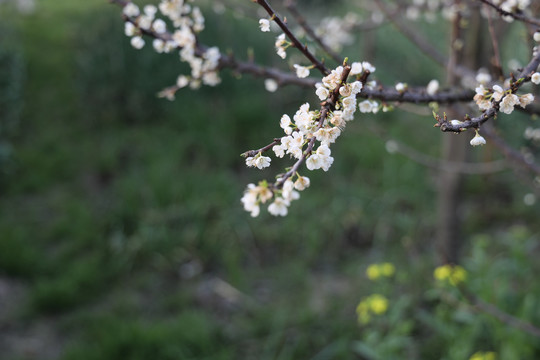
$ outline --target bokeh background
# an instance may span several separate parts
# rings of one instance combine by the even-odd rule
[[[433,119],[428,108],[405,106],[394,112],[358,116],[331,150],[336,160],[328,173],[310,172],[311,186],[290,208],[287,218],[273,218],[264,211],[255,220],[242,210],[240,199],[246,184],[275,176],[276,164],[263,172],[246,168],[240,153],[262,146],[280,134],[279,119],[284,112],[292,115],[304,101],[317,102],[313,91],[286,87],[273,94],[264,90],[263,80],[224,72],[221,86],[180,91],[172,103],[155,95],[187,70],[175,54],[158,56],[149,46],[138,52],[124,35],[119,9],[103,0],[40,0],[33,9],[18,9],[15,2],[0,1],[0,359],[467,359],[479,351],[496,352],[499,359],[534,359],[540,357],[540,340],[470,305],[460,292],[433,280],[433,269],[442,262],[436,246],[441,144],[444,135],[432,127]],[[467,271],[466,287],[470,292],[526,323],[540,324],[538,269],[539,210],[531,184],[523,174],[506,165],[489,173],[464,176],[455,211],[460,215],[459,262]],[[352,59],[371,60],[377,67],[377,78],[390,85],[398,79],[417,86],[437,77],[444,83],[444,71],[421,53],[389,24],[360,36],[344,53]],[[273,36],[259,32],[257,6],[247,1],[230,1],[225,8],[206,2],[206,25],[202,41],[245,59],[250,48],[259,62],[287,69],[273,51]],[[521,135],[536,120],[516,114],[500,116],[499,126],[515,146],[532,146]],[[387,310],[365,322],[358,321],[356,310],[358,303],[373,293],[388,298]],[[502,44],[506,62],[514,58],[526,64],[528,47],[515,45],[523,29],[511,27]],[[421,21],[415,25],[444,52],[448,29]],[[491,145],[470,152],[468,162],[499,162],[503,157]],[[369,264],[391,262],[396,270],[394,276],[371,279],[365,275]],[[329,14],[328,5],[303,1],[314,20]],[[349,8],[346,2],[334,2],[335,15],[344,15]]]

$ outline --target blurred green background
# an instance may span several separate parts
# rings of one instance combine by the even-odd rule
[[[401,112],[358,116],[332,149],[336,160],[329,173],[310,172],[311,188],[302,193],[302,200],[293,203],[286,218],[274,218],[265,213],[253,220],[242,208],[239,200],[247,183],[273,177],[277,166],[262,172],[246,168],[239,153],[262,146],[280,134],[279,119],[284,112],[292,115],[303,101],[317,102],[313,92],[289,88],[267,94],[262,80],[225,73],[220,87],[180,91],[173,102],[156,98],[156,93],[175,82],[176,77],[187,70],[175,54],[159,56],[149,48],[133,50],[124,34],[119,9],[103,0],[41,0],[33,13],[22,14],[10,3],[0,3],[0,359],[467,359],[476,351],[495,351],[501,359],[539,359],[540,340],[472,308],[451,288],[437,287],[432,274],[438,262],[435,250],[437,171],[400,154],[388,154],[385,139],[399,140],[429,156],[439,157],[441,137],[428,113]],[[467,286],[471,292],[524,321],[540,324],[538,269],[539,205],[525,205],[522,197],[531,192],[510,169],[495,174],[466,176],[459,211],[463,218],[462,263],[468,273]],[[442,70],[422,55],[389,25],[360,39],[347,54],[351,59],[367,59],[376,63],[378,78],[391,85],[396,77],[414,86],[442,76]],[[273,37],[258,31],[257,18],[243,17],[228,9],[221,15],[208,10],[203,42],[236,51],[240,59],[253,47],[256,60],[285,68],[273,51]],[[358,324],[355,311],[358,302],[374,292],[389,299],[388,311],[367,324]],[[372,281],[364,274],[369,263],[390,262],[396,266],[395,277]],[[474,150],[471,161],[501,158],[490,146]],[[519,126],[500,123],[519,139],[529,120],[516,117]],[[233,5],[249,13],[256,5],[243,1]],[[430,36],[447,36],[443,27]],[[395,54],[399,54],[401,67],[396,67]]]

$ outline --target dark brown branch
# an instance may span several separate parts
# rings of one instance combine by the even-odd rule
[[[290,30],[286,24],[282,21],[269,4],[266,0],[253,0],[263,7],[271,17],[286,35],[293,44],[313,65],[316,68],[325,76],[331,72],[325,67],[325,65],[321,62],[308,50],[307,45],[303,45],[298,39]]]
[[[281,138],[275,138],[272,143],[269,144],[259,149],[246,151],[240,155],[243,157],[253,157],[257,155],[259,153],[263,153],[271,149],[273,146],[278,145],[281,143]]]
[[[285,3],[286,8],[290,11],[293,16],[298,23],[310,38],[314,40],[327,54],[331,56],[333,60],[339,64],[344,60],[335,52],[325,44],[319,36],[317,36],[315,32],[298,10],[293,0],[287,0]]]
[[[379,87],[375,89],[368,89],[366,86],[357,96],[357,98],[371,98],[386,101],[392,101],[412,103],[426,103],[435,102],[442,103],[465,102],[471,101],[474,95],[473,91],[466,89],[458,91],[442,91],[432,95],[428,94],[424,88],[410,88],[406,91],[402,93],[392,88],[387,88]]]
[[[465,102],[472,101],[474,94],[471,90],[451,91],[442,91],[432,95],[428,95],[424,87],[414,88],[410,88],[402,94],[393,88],[385,88],[380,86],[374,89],[369,89],[366,87],[356,96],[359,98],[368,98],[386,101],[392,101],[416,103],[426,103],[433,102],[444,103]],[[241,74],[249,74],[257,77],[266,78],[270,78],[276,80],[280,86],[289,85],[294,85],[309,88],[314,88],[316,83],[320,80],[313,78],[299,78],[294,74],[271,67],[262,66],[251,62],[245,62],[237,60],[233,55],[227,55],[222,53],[219,60],[218,69],[228,69]],[[165,41],[172,40],[172,34],[168,32],[160,34],[154,32],[150,30],[141,30],[143,34]],[[194,51],[198,56],[202,56],[208,48],[198,42]],[[113,3],[124,6],[129,2],[125,0],[108,0]],[[124,16],[124,20],[136,24],[134,20]]]
[[[496,116],[499,111],[499,104],[502,100],[493,102],[490,109],[484,111],[479,117],[469,118],[459,124],[453,125],[447,121],[437,124],[443,132],[455,132],[457,133],[469,128],[479,128],[481,124]],[[522,81],[517,81],[512,84],[511,89],[512,93],[515,93],[522,85],[530,80],[532,75],[538,67],[540,63],[540,52],[538,52],[531,61],[521,72],[517,77],[518,80],[522,79]]]
[[[496,10],[501,16],[508,16],[520,21],[533,25],[540,26],[540,20],[533,18],[528,17],[520,13],[514,13],[508,12],[502,9],[502,8],[488,0],[480,0],[480,1]]]

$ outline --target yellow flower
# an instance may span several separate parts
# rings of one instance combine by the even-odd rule
[[[374,280],[380,277],[381,276],[381,272],[378,264],[370,264],[366,270],[366,274],[367,276],[370,280]]]
[[[460,283],[465,281],[467,277],[467,273],[465,269],[458,265],[454,266],[446,264],[447,265],[440,266],[435,269],[434,274],[435,279],[442,282],[447,280],[451,285],[456,286]]]
[[[387,262],[380,265],[380,270],[383,276],[385,276],[389,277],[393,276],[395,272],[395,268],[394,265],[388,262]]]
[[[376,264],[372,264],[367,267],[366,272],[367,277],[371,280],[375,280],[381,277],[389,277],[393,276],[395,272],[395,268],[394,265],[388,262],[384,262],[386,263]]]
[[[462,267],[458,265],[454,267],[452,272],[449,278],[449,282],[454,286],[466,280],[467,274],[466,270]]]
[[[380,315],[386,312],[388,308],[388,300],[383,296],[379,294],[373,294],[362,300],[357,306],[356,311],[358,318],[358,322],[362,324],[367,324],[370,320],[372,315]]]
[[[471,360],[495,360],[496,358],[496,353],[494,352],[476,352],[468,359]]]
[[[356,309],[356,311],[358,318],[358,322],[362,324],[366,324],[368,323],[370,319],[369,308],[368,304],[364,301],[361,301],[358,305]]]
[[[386,312],[388,308],[388,300],[383,296],[379,294],[373,294],[368,298],[370,307],[373,313],[374,313],[378,315],[382,314]]]
[[[435,279],[442,281],[448,279],[451,273],[451,266],[449,265],[442,265],[444,266],[440,266],[435,269],[434,274]]]

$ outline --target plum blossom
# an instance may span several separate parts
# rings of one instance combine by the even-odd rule
[[[271,215],[278,216],[286,216],[288,212],[288,207],[291,203],[289,201],[280,197],[277,197],[274,201],[273,203],[268,206],[268,211]]]
[[[269,32],[270,30],[270,21],[267,19],[260,19],[259,22],[260,30],[263,32]]]
[[[126,4],[123,9],[123,14],[128,17],[134,17],[139,16],[140,12],[139,7],[133,3],[131,2],[130,2]]]
[[[278,83],[273,79],[267,79],[264,81],[265,89],[270,92],[275,92],[278,88]]]
[[[502,100],[499,105],[499,110],[504,113],[506,114],[510,114],[514,111],[514,106],[519,104],[520,102],[518,96],[514,94],[507,94]]]
[[[139,36],[135,36],[131,38],[130,42],[133,47],[138,50],[143,48],[145,44],[145,42],[143,38]]]
[[[479,136],[478,130],[475,130],[476,133],[474,138],[472,140],[471,138],[470,144],[473,146],[485,145],[486,143],[486,142],[485,138],[480,135]]]
[[[436,94],[439,88],[439,84],[438,80],[434,79],[427,84],[426,91],[429,95],[433,95],[432,96]]]
[[[531,82],[532,82],[537,85],[540,84],[540,74],[539,72],[535,72],[531,77]]]
[[[276,38],[275,45],[276,51],[278,55],[279,56],[283,59],[287,58],[286,57],[286,54],[287,42],[285,34],[283,33]]]
[[[297,77],[301,78],[305,78],[309,76],[310,72],[309,68],[307,67],[301,66],[297,64],[295,64],[293,65],[296,70],[296,73]]]
[[[298,176],[298,178],[294,183],[294,188],[300,191],[302,191],[308,187],[310,186],[310,180],[308,177],[302,176]]]

